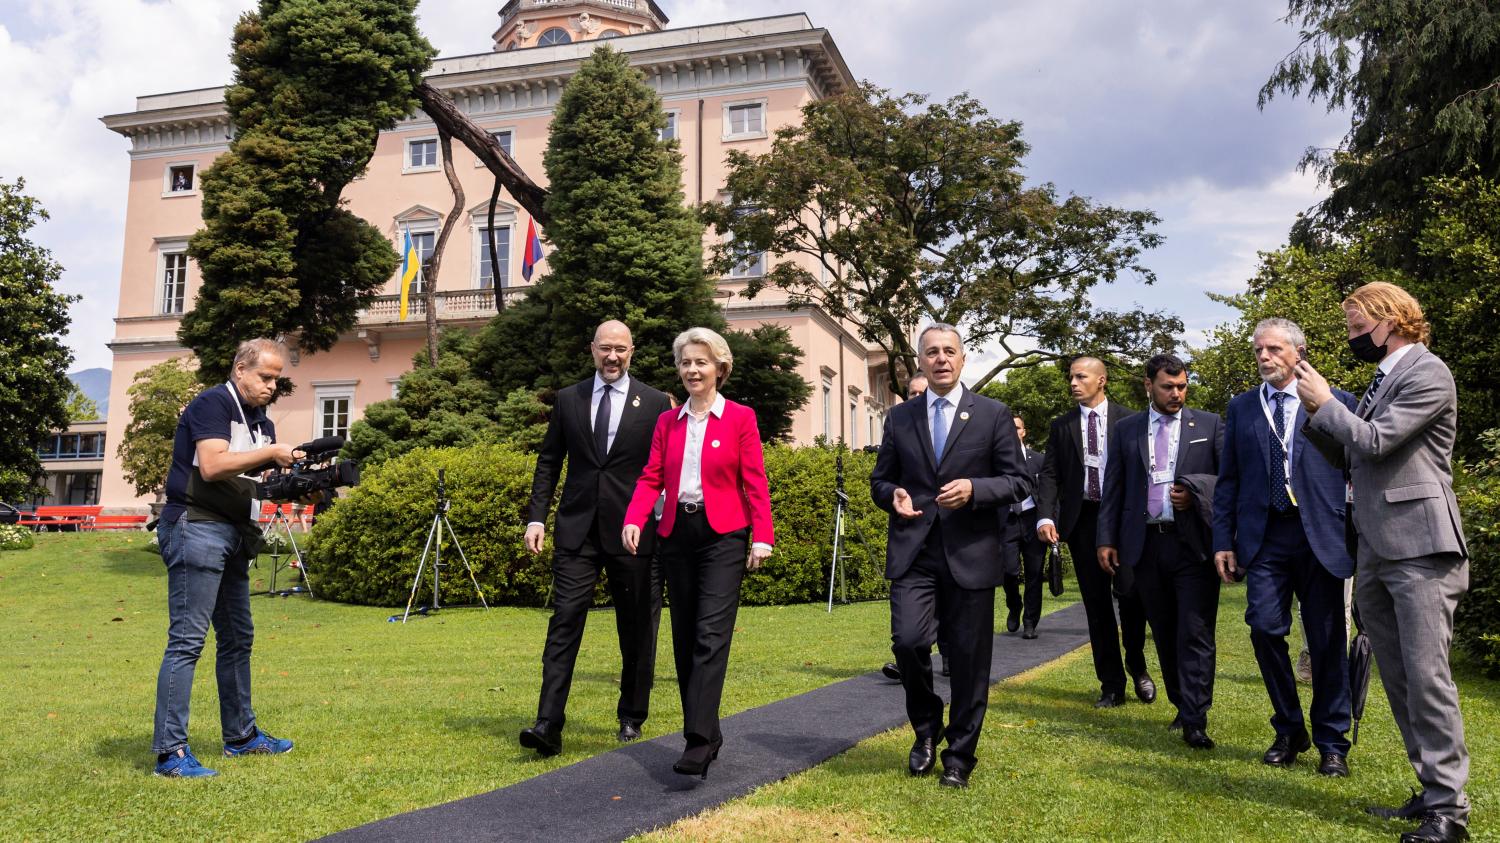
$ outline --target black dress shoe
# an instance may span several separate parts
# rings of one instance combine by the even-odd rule
[[[712,761],[717,759],[722,743],[722,738],[706,744],[698,744],[687,748],[672,768],[674,772],[682,775],[695,776],[706,780],[708,770]]]
[[[1311,745],[1310,738],[1305,730],[1295,735],[1284,735],[1278,734],[1273,743],[1267,750],[1263,756],[1263,763],[1270,766],[1283,767],[1288,767],[1296,761],[1297,755],[1310,749]]]
[[[903,677],[897,665],[893,663],[886,663],[881,667],[881,672],[884,677],[893,681],[900,682]]]
[[[1012,609],[1008,611],[1007,622],[1007,631],[1014,634],[1020,627],[1020,611],[1017,609]]]
[[[535,750],[540,756],[545,757],[555,756],[562,751],[561,728],[553,725],[548,719],[538,719],[534,725],[521,731],[519,737],[519,742],[522,747]]]
[[[1423,823],[1416,830],[1402,834],[1400,838],[1401,843],[1455,843],[1469,839],[1469,835],[1465,826],[1446,816],[1428,813],[1423,819]]]
[[[1123,694],[1116,692],[1103,692],[1099,698],[1094,704],[1094,707],[1100,709],[1124,706],[1124,701]]]
[[[1423,806],[1426,791],[1413,790],[1410,798],[1402,805],[1397,807],[1369,806],[1365,808],[1366,813],[1384,819],[1411,819],[1421,817],[1425,812]]]
[[[1183,738],[1184,742],[1191,748],[1205,750],[1213,749],[1216,745],[1214,741],[1207,735],[1205,729],[1198,727],[1184,727]]]
[[[1134,687],[1135,693],[1139,700],[1146,704],[1150,704],[1154,702],[1157,696],[1157,689],[1149,674],[1144,673],[1134,678]]]
[[[939,780],[940,786],[960,789],[967,788],[969,784],[970,772],[962,768],[945,766],[944,770]]]
[[[1169,731],[1181,731],[1183,728],[1183,723],[1179,714],[1173,718],[1173,720],[1169,723],[1167,727]]]
[[[1318,775],[1341,779],[1349,779],[1349,760],[1336,752],[1324,752],[1323,760],[1318,762]]]
[[[922,776],[928,774],[933,768],[936,760],[935,741],[931,736],[924,738],[917,738],[910,751],[908,762],[908,772],[914,776]]]
[[[1036,625],[1028,622],[1024,624],[1021,638],[1028,640],[1032,640],[1037,638]]]
[[[627,743],[638,739],[641,735],[640,724],[633,723],[629,721],[622,720],[617,735],[617,740],[622,743]]]

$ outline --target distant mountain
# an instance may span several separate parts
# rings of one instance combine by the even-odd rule
[[[69,378],[78,386],[80,390],[98,406],[100,419],[108,418],[109,400],[111,377],[111,370],[106,368],[92,368],[68,374]]]

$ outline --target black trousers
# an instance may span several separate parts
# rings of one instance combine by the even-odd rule
[[[986,710],[994,639],[994,589],[964,589],[955,582],[948,565],[939,526],[934,526],[913,565],[905,574],[891,582],[892,648],[902,679],[909,719],[918,738],[946,738],[947,748],[942,751],[943,766],[972,770]],[[943,641],[943,657],[949,670],[952,704],[946,731],[943,725],[943,702],[933,688],[931,648],[940,637]]]
[[[1004,589],[1007,609],[1012,612],[1021,612],[1023,623],[1035,627],[1040,621],[1043,596],[1043,571],[1045,560],[1046,545],[1036,538],[1034,528],[1029,538],[1023,534],[1018,546],[1009,543],[1005,547]]]
[[[1128,670],[1131,678],[1147,673],[1147,663],[1144,655],[1147,624],[1146,612],[1137,588],[1132,588],[1123,596],[1114,595],[1111,576],[1100,568],[1097,561],[1097,526],[1099,503],[1086,501],[1080,504],[1079,517],[1067,541],[1085,609],[1095,671],[1103,693],[1124,694]],[[1121,656],[1121,642],[1125,648],[1123,662]],[[1116,603],[1120,613],[1116,620]]]
[[[596,524],[580,548],[573,552],[557,551],[553,561],[553,609],[543,653],[543,677],[537,716],[562,727],[577,655],[601,570],[605,571],[613,603],[622,664],[617,718],[640,725],[647,718],[654,673],[662,588],[650,556],[613,555],[601,552]]]
[[[1212,702],[1216,656],[1215,631],[1221,582],[1212,563],[1200,558],[1186,547],[1176,532],[1163,533],[1149,525],[1144,550],[1136,569],[1136,589],[1144,603],[1153,633],[1168,698],[1174,705],[1185,728],[1206,728],[1208,710]]]
[[[721,739],[719,713],[739,599],[740,586],[745,574],[749,548],[749,529],[743,529],[724,534],[713,532],[701,507],[691,513],[679,505],[671,535],[658,538],[659,555],[665,573],[671,605],[670,613],[675,663],[684,719],[683,733],[690,747]]]

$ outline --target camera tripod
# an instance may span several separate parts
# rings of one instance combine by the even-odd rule
[[[836,455],[836,477],[834,511],[833,542],[828,593],[827,611],[831,613],[833,607],[836,578],[840,594],[840,604],[849,604],[844,568],[840,563],[848,558],[844,551],[844,529],[849,498],[845,490],[843,462],[843,454],[841,449]],[[870,557],[869,549],[857,521],[851,519],[854,529],[854,537],[864,551],[867,562]]]
[[[471,566],[447,517],[450,504],[446,494],[445,471],[439,468],[436,495],[436,509],[414,580],[405,612],[399,617],[403,625],[412,613],[412,608],[430,552],[432,556],[432,605],[417,608],[416,613],[425,616],[436,612],[441,608],[440,597],[440,570],[448,564],[443,562],[441,550],[444,530],[451,539],[468,573],[483,607],[488,608]],[[398,617],[393,615],[387,621],[395,621]]]
[[[291,523],[281,504],[276,504],[271,519],[262,530],[262,543],[270,548],[271,566],[269,584],[266,592],[257,592],[266,596],[286,597],[294,594],[305,593],[310,597],[315,597],[307,575],[306,559],[295,539]],[[286,567],[295,567],[301,576],[301,584],[282,589],[276,587],[277,574]],[[282,549],[281,540],[283,536],[291,550],[291,559],[284,565],[281,558],[287,555]]]

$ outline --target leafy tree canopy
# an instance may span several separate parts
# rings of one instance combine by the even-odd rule
[[[68,307],[77,298],[55,292],[63,270],[47,250],[30,241],[29,231],[49,215],[36,199],[25,194],[23,178],[11,183],[0,180],[0,431],[0,500],[15,501],[41,494],[43,470],[35,449],[48,437],[69,425],[69,395],[73,385],[66,374],[74,356],[61,340],[69,325]]]
[[[239,20],[233,39],[234,82],[226,93],[226,106],[236,131],[229,148],[202,176],[204,227],[190,240],[189,253],[200,266],[202,282],[193,311],[185,315],[178,336],[200,358],[200,375],[207,384],[225,379],[237,343],[250,337],[287,335],[305,352],[328,350],[393,274],[400,259],[384,234],[342,206],[342,189],[366,169],[379,133],[416,109],[415,89],[435,52],[415,27],[415,0],[263,0]]]
[[[128,391],[130,420],[117,450],[125,479],[132,484],[137,495],[162,495],[168,475],[177,423],[182,412],[201,389],[196,377],[196,362],[191,358],[172,358],[137,372]]]
[[[1093,288],[1128,274],[1151,284],[1156,276],[1140,262],[1143,253],[1160,242],[1154,213],[1101,206],[1079,196],[1060,198],[1051,183],[1026,188],[1019,164],[1027,151],[1019,123],[998,120],[967,94],[936,104],[917,94],[896,95],[867,83],[855,91],[806,104],[801,123],[779,130],[770,152],[758,156],[732,149],[726,188],[732,201],[706,205],[702,216],[726,239],[713,250],[713,269],[725,273],[757,251],[787,257],[763,278],[750,279],[745,295],[753,296],[770,285],[786,292],[794,304],[813,304],[860,325],[863,336],[890,354],[893,390],[915,370],[914,330],[925,321],[943,321],[962,327],[972,345],[998,344],[1002,358],[975,386],[1013,367],[1090,352],[1131,357],[1175,346],[1181,320],[1161,312],[1107,310],[1094,304]]]
[[[1006,370],[1003,379],[992,380],[978,391],[982,394],[1005,403],[1013,413],[1025,421],[1028,437],[1027,445],[1044,451],[1051,421],[1076,406],[1068,387],[1067,374],[1071,360],[1062,360]],[[1141,374],[1139,366],[1129,367],[1117,361],[1105,359],[1108,375],[1106,393],[1109,398],[1133,409],[1144,409],[1144,393],[1140,386]]]

